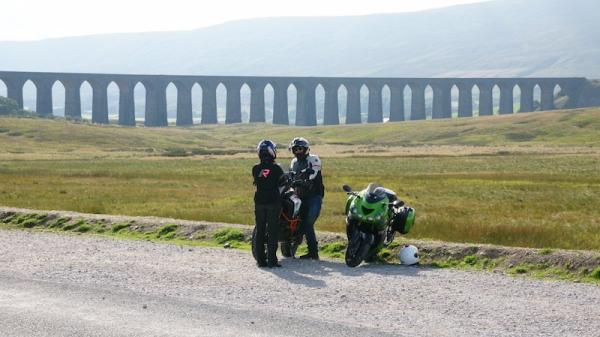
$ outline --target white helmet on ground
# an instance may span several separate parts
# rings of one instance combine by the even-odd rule
[[[419,261],[419,255],[418,250],[415,246],[411,245],[406,245],[400,250],[399,255],[400,260],[403,265],[413,265],[418,263]]]

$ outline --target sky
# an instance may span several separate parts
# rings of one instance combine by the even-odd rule
[[[293,16],[334,16],[417,11],[460,4],[480,2],[485,0],[214,0],[210,1],[202,0],[1,0],[2,18],[0,22],[0,41],[11,41],[34,40],[59,37],[112,33],[185,30],[195,29],[235,20],[262,17]]]

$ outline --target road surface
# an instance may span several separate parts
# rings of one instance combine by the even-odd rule
[[[0,336],[268,336],[600,336],[600,287],[592,285],[513,278],[491,273],[395,266],[362,266],[351,270],[338,261],[318,261],[282,260],[283,269],[260,269],[255,266],[251,254],[234,250],[183,247],[142,241],[130,241],[82,235],[62,235],[50,233],[0,230]]]

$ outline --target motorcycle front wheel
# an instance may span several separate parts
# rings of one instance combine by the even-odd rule
[[[359,265],[366,257],[373,241],[373,235],[369,233],[364,233],[357,231],[351,238],[348,243],[345,255],[345,261],[347,266],[353,268]]]

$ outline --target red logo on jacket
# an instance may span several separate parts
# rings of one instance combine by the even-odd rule
[[[260,178],[262,177],[267,178],[271,171],[270,169],[265,169],[261,170],[261,171],[258,176]]]

